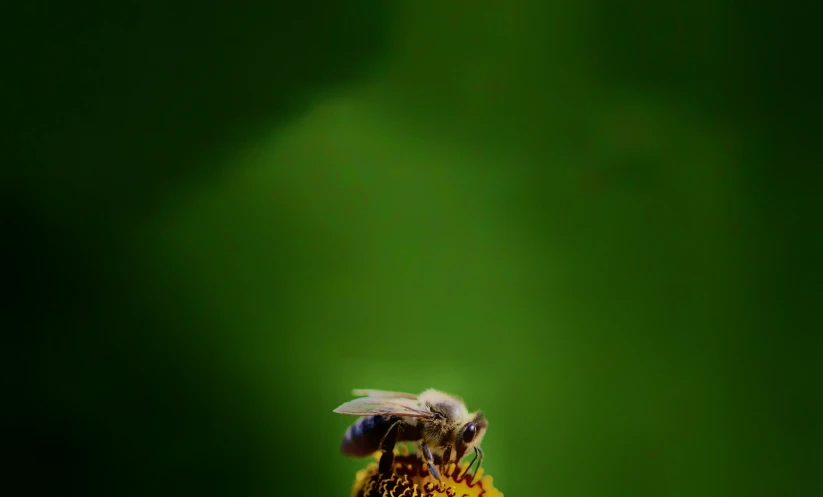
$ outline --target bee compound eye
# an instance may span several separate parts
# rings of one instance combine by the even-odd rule
[[[477,425],[474,423],[469,423],[466,427],[463,433],[463,439],[464,443],[471,443],[477,435]]]

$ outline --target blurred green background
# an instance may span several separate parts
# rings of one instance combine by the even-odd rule
[[[673,2],[422,0],[281,3],[240,0],[229,2],[26,2],[7,7],[5,34],[3,208],[8,292],[3,311],[10,337],[5,347],[7,452],[20,468],[22,494],[209,496],[347,495],[360,461],[340,456],[339,441],[351,418],[331,413],[357,387],[417,392],[432,387],[456,393],[490,418],[484,467],[506,496],[655,496],[820,495],[823,467],[818,410],[820,204],[814,150],[820,98],[813,33],[819,8],[809,3],[772,6],[721,1]]]

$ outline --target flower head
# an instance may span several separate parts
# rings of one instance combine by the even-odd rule
[[[464,463],[458,467],[455,463],[451,463],[441,472],[442,482],[431,476],[426,465],[417,454],[411,454],[403,447],[400,451],[396,450],[391,475],[383,475],[378,472],[378,464],[373,462],[357,473],[351,497],[437,497],[441,496],[452,497],[503,497],[503,494],[494,487],[491,476],[483,476],[482,468],[477,470],[475,474],[467,473],[470,463]]]

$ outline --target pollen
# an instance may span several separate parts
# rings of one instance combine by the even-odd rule
[[[416,454],[410,454],[403,446],[400,450],[396,449],[391,475],[379,475],[377,462],[372,462],[364,469],[357,472],[352,491],[352,497],[503,497],[502,493],[493,486],[492,477],[484,474],[482,468],[473,474],[467,472],[470,463],[464,463],[459,466],[450,462],[447,468],[441,468],[441,482],[431,476],[427,466]],[[380,452],[374,457],[379,460]]]

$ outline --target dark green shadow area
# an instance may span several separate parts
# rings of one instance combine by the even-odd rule
[[[135,281],[141,269],[124,234],[155,211],[176,189],[219,173],[216,157],[262,123],[269,128],[299,117],[316,92],[358,79],[383,53],[387,14],[381,2],[148,1],[20,2],[3,7],[3,98],[3,194],[4,258],[12,270],[3,278],[12,291],[4,309],[4,328],[11,332],[7,361],[16,380],[4,403],[15,432],[14,456],[27,495],[271,495],[286,472],[297,477],[303,469],[289,458],[294,443],[282,437],[284,420],[254,418],[255,399],[221,362],[216,346],[207,339],[214,328],[172,278]],[[287,239],[296,222],[275,212],[270,215],[271,237]],[[278,282],[287,293],[291,274],[280,270]],[[272,251],[273,268],[289,258]],[[281,490],[295,490],[294,481]]]

